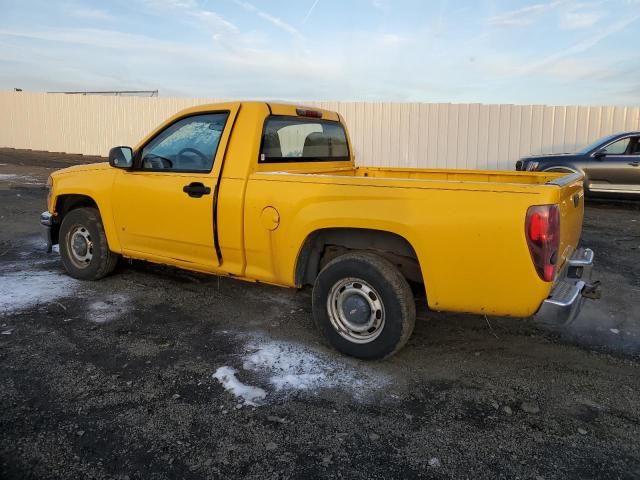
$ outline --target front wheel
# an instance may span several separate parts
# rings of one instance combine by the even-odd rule
[[[374,254],[366,252],[354,252],[342,255],[334,259],[325,266],[317,277],[313,289],[313,313],[316,326],[331,345],[344,354],[362,359],[378,359],[391,356],[401,349],[410,337],[415,323],[415,302],[409,285],[398,269],[387,260]]]
[[[107,275],[113,271],[118,259],[118,255],[110,251],[104,230],[98,210],[94,208],[79,208],[71,211],[65,215],[61,224],[59,237],[61,258],[65,269],[70,276],[83,280],[97,280]]]

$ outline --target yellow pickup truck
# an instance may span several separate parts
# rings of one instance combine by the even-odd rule
[[[590,283],[593,251],[577,248],[583,220],[583,195],[581,175],[556,173],[375,168],[355,166],[353,149],[341,115],[331,111],[264,102],[237,102],[197,106],[177,113],[134,147],[114,147],[107,163],[76,166],[54,172],[49,179],[48,211],[40,216],[50,244],[59,244],[63,265],[71,277],[96,281],[113,271],[119,256],[166,264],[195,271],[296,288],[313,285],[313,315],[317,327],[332,346],[346,354],[365,359],[386,358],[399,350],[411,335],[415,320],[415,303],[410,284],[423,285],[430,310],[524,317],[536,314],[558,324],[576,317],[584,298],[597,296],[597,285]]]

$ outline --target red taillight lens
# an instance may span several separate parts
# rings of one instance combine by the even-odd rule
[[[548,282],[553,281],[556,271],[556,266],[560,241],[560,214],[558,205],[541,205],[528,208],[525,225],[525,232],[531,257],[537,272],[541,279]]]

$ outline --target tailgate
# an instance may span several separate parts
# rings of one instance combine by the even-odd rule
[[[579,242],[581,233],[584,213],[584,203],[583,176],[578,173],[571,173],[563,176],[547,183],[560,187],[560,192],[559,205],[561,218],[560,223],[560,231],[561,229],[559,255],[557,272],[561,271],[565,263],[572,253],[577,247]]]

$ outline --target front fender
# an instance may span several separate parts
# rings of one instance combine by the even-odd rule
[[[118,237],[112,209],[111,194],[115,173],[113,169],[105,170],[101,169],[92,171],[62,171],[52,175],[53,182],[50,202],[48,206],[49,212],[54,215],[59,216],[60,212],[56,211],[60,198],[66,195],[76,195],[88,197],[98,207],[110,250],[117,253],[121,253],[121,247]]]

